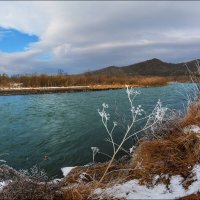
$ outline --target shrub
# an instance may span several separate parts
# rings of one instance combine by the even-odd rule
[[[59,186],[60,185],[49,182],[47,177],[43,170],[40,170],[38,167],[34,166],[34,167],[29,170],[31,171],[23,170],[16,172],[16,177],[11,177],[13,178],[8,185],[4,187],[2,191],[0,193],[0,199],[17,200],[28,200],[26,199],[35,200],[49,200],[54,199],[54,198],[59,187]]]

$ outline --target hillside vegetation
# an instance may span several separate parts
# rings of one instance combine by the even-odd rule
[[[134,76],[138,75],[143,76],[186,76],[188,75],[188,70],[186,66],[184,65],[187,65],[189,69],[193,72],[197,71],[196,70],[195,64],[197,63],[197,60],[195,60],[183,63],[176,63],[178,64],[164,62],[158,59],[155,58],[153,59],[138,63],[120,67],[114,66],[107,67],[102,69],[91,72],[89,73],[92,74],[99,74],[117,76],[123,75],[130,76]]]

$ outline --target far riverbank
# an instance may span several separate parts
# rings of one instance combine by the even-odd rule
[[[12,95],[20,95],[39,94],[43,94],[54,93],[73,92],[79,92],[94,91],[98,91],[114,89],[121,89],[126,87],[126,85],[121,85],[117,84],[119,85],[100,85],[82,86],[78,86],[60,87],[15,87],[17,88],[11,87],[4,87],[0,88],[0,94],[1,96]],[[139,87],[139,85],[130,85],[133,87]]]

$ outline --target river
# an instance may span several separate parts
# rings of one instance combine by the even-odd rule
[[[0,120],[1,124],[0,135],[0,154],[4,154],[0,158],[6,160],[7,164],[17,169],[26,169],[31,167],[36,164],[45,170],[49,176],[61,177],[61,168],[67,166],[84,165],[92,161],[92,155],[91,146],[98,146],[102,152],[111,153],[111,149],[110,145],[104,141],[107,136],[99,115],[97,109],[101,107],[104,102],[109,105],[108,111],[111,116],[110,121],[117,120],[129,119],[130,111],[130,107],[125,89],[118,90],[96,91],[89,92],[48,94],[32,95],[0,96]],[[184,112],[184,108],[187,103],[187,94],[194,85],[191,84],[172,83],[166,86],[158,87],[135,88],[142,93],[136,97],[135,105],[141,104],[146,112],[150,113],[159,98],[164,106]],[[98,162],[105,161],[107,157],[98,155],[95,160]],[[124,130],[118,129],[116,134],[122,134]]]

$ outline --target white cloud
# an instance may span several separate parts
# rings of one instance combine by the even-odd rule
[[[157,57],[169,61],[180,61],[199,57],[200,47],[200,31],[199,10],[200,2],[138,2],[118,2],[98,2],[47,1],[11,2],[0,2],[0,27],[9,28],[13,28],[28,34],[34,34],[41,38],[39,42],[30,44],[29,48],[25,52],[13,53],[6,53],[0,52],[0,73],[5,72],[11,73],[40,72],[56,72],[58,68],[62,68],[70,73],[78,72],[114,64],[119,65],[128,64],[150,58]],[[49,54],[54,55],[50,61],[39,61],[37,57]]]

